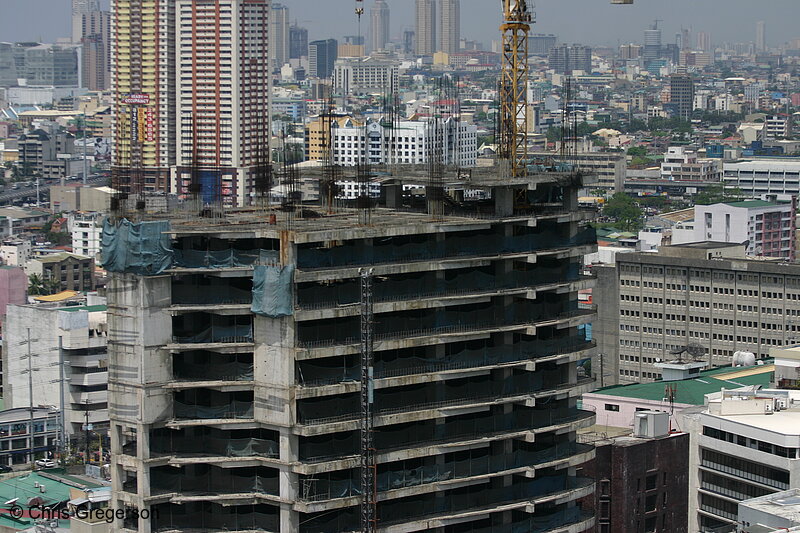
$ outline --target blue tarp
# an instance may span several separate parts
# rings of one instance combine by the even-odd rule
[[[254,267],[253,284],[253,295],[251,308],[252,312],[258,315],[273,318],[284,316],[289,316],[293,314],[293,306],[292,289],[294,266],[290,265],[285,267],[265,265],[259,265]]]
[[[101,257],[103,266],[107,271],[131,273],[141,275],[156,275],[171,267],[173,262],[173,254],[170,237],[167,233],[170,229],[170,221],[151,221],[134,223],[124,219],[115,224],[106,218],[103,229]]]

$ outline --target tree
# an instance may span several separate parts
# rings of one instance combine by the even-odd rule
[[[29,277],[28,295],[44,295],[44,282],[41,277],[37,274],[31,274]]]
[[[644,147],[632,147],[627,150],[627,155],[645,157],[647,157],[648,153],[646,148]]]
[[[622,229],[628,231],[636,231],[642,227],[642,220],[643,214],[641,209],[639,208],[631,197],[624,193],[615,193],[606,203],[603,211],[603,215],[612,219],[619,224]]]
[[[693,198],[696,205],[709,205],[724,202],[739,201],[745,194],[738,188],[726,189],[720,184],[707,187]]]

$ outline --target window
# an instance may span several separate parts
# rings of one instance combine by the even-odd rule
[[[620,409],[618,404],[610,404],[606,403],[604,407],[606,411],[608,411],[619,412]]]

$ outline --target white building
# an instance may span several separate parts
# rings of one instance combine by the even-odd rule
[[[394,128],[376,121],[371,121],[364,127],[347,125],[342,128],[337,121],[333,125],[334,165],[352,166],[364,160],[368,150],[370,164],[422,164],[428,162],[428,153],[433,149],[442,154],[442,163],[446,165],[456,165],[462,167],[474,167],[477,159],[477,127],[450,117],[439,124],[437,128],[433,123],[405,121],[401,122]]]
[[[694,231],[689,240],[684,240],[689,236],[685,233],[672,232],[672,244],[676,245],[691,242],[711,241],[715,242],[736,243],[748,242],[746,254],[750,256],[795,259],[796,200],[785,203],[769,202],[761,200],[747,200],[738,202],[732,202],[695,206]]]
[[[334,63],[333,84],[333,90],[339,94],[348,95],[354,95],[370,93],[391,94],[396,92],[399,87],[399,66],[397,62],[365,57],[367,58],[347,58],[339,59]]]
[[[766,130],[765,135],[767,139],[784,139],[790,136],[792,123],[791,116],[787,115],[769,115],[766,117],[765,124]]]
[[[800,531],[800,488],[791,489],[741,501],[738,505],[738,522],[742,532],[753,533],[796,532]]]
[[[97,426],[96,431],[108,426],[107,385],[108,381],[106,308],[104,298],[96,298],[96,302],[90,298],[90,303],[99,305],[68,306],[58,304],[9,305],[7,309],[7,317],[4,323],[4,348],[2,356],[5,408],[30,407],[28,361],[27,354],[32,353],[33,406],[61,406],[60,379],[65,378],[64,404],[67,435],[79,435],[88,418],[88,422]],[[59,370],[63,361],[63,377]],[[63,349],[59,353],[59,338]],[[30,338],[30,353],[28,349],[28,338]]]
[[[776,390],[754,390],[749,387],[707,395],[707,406],[694,414],[690,410],[682,412],[681,429],[691,431],[690,470],[690,531],[723,531],[715,528],[735,527],[739,518],[738,502],[800,486],[800,391]]]
[[[88,214],[77,214],[71,217],[71,232],[73,252],[79,255],[88,257],[97,258],[101,248],[102,232],[102,215],[95,213]]]
[[[267,58],[269,54],[269,0],[223,0],[213,3],[197,2],[193,0],[178,0],[176,4],[178,23],[176,34],[177,78],[177,108],[180,119],[177,152],[177,168],[173,174],[173,191],[186,195],[192,182],[192,167],[197,168],[203,203],[223,202],[228,205],[247,205],[254,185],[256,164],[261,150],[266,150],[269,137],[269,103],[271,72]]]
[[[32,245],[30,241],[16,240],[6,240],[0,246],[0,258],[5,265],[21,267],[24,268],[30,260],[32,252]]]
[[[800,194],[800,162],[792,159],[770,159],[760,160],[755,160],[726,163],[723,166],[723,180],[725,188],[739,188],[744,194],[754,197],[760,197],[764,195],[776,195],[779,200],[788,201],[793,196]]]
[[[721,162],[717,159],[711,159],[699,158],[696,151],[686,149],[685,147],[669,147],[667,152],[661,165],[661,179],[673,181],[690,181],[719,182],[722,177]]]

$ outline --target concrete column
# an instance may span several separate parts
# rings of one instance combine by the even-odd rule
[[[510,188],[495,188],[491,190],[494,199],[495,211],[495,216],[510,216],[513,214],[514,196],[514,190]]]
[[[402,201],[402,192],[403,188],[402,183],[391,184],[383,187],[386,192],[386,208],[396,209],[401,207]]]
[[[299,439],[287,428],[280,431],[279,440],[279,456],[281,461],[289,465],[299,460]],[[279,482],[280,497],[284,500],[289,501],[297,501],[299,480],[298,475],[291,471],[291,466],[285,468],[281,468]],[[281,505],[280,512],[280,531],[299,531],[299,513],[293,510],[291,505]]]

